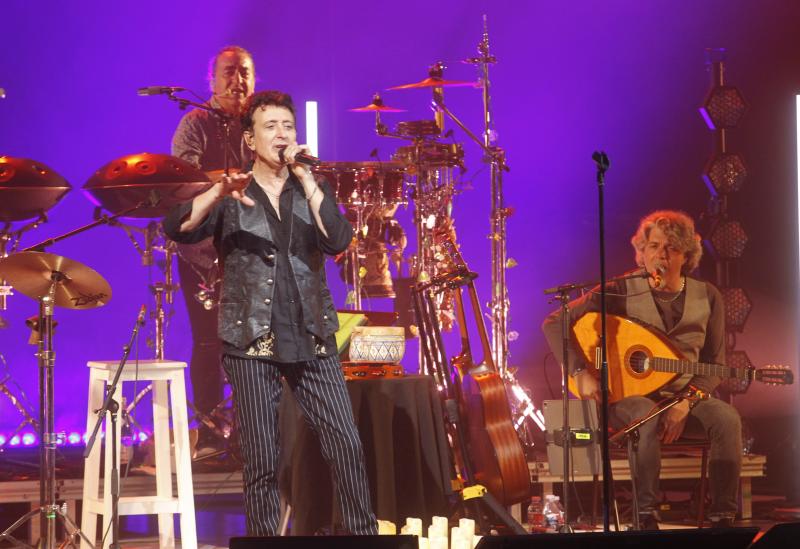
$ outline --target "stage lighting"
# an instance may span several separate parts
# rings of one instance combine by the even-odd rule
[[[722,294],[725,306],[726,328],[741,333],[752,309],[752,303],[744,289],[740,288],[724,288],[720,290]]]
[[[702,106],[699,110],[710,130],[735,128],[747,110],[747,105],[742,95],[736,87],[723,85],[717,85],[711,89]]]
[[[734,350],[727,353],[726,365],[731,368],[752,368],[753,366],[746,352],[741,350]],[[730,377],[722,381],[722,385],[729,393],[738,394],[745,393],[748,389],[751,382],[749,378],[741,379]]]
[[[725,221],[716,225],[713,229],[710,238],[711,251],[719,259],[736,259],[741,257],[748,241],[748,238],[744,230],[738,221]]]
[[[747,170],[743,160],[738,154],[732,153],[724,153],[714,156],[707,166],[703,174],[703,178],[709,190],[714,196],[739,191],[742,187],[747,177]]]

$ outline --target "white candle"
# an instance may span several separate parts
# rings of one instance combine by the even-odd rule
[[[448,549],[448,541],[447,537],[436,537],[429,539],[429,549]]]
[[[422,537],[422,519],[409,517],[406,520],[407,533],[411,535]]]
[[[421,549],[430,549],[430,543],[428,538],[423,537],[419,537],[418,540],[418,548]]]
[[[466,540],[471,544],[472,543],[472,539],[475,533],[475,521],[471,519],[467,518],[461,518],[459,521],[459,525],[461,537]]]
[[[396,535],[397,531],[396,525],[393,522],[384,520],[378,520],[379,535]]]

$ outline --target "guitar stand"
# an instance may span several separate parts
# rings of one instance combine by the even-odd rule
[[[520,535],[528,534],[524,527],[510,515],[506,509],[492,494],[488,492],[487,488],[476,481],[470,460],[463,432],[464,428],[460,419],[459,404],[454,398],[445,400],[446,420],[453,426],[458,442],[460,452],[463,457],[463,468],[466,479],[460,493],[464,516],[473,518],[478,526],[480,531],[488,534],[491,529],[485,514],[490,513],[515,534]]]
[[[639,428],[646,423],[658,417],[684,400],[703,400],[709,398],[709,394],[691,386],[667,400],[645,416],[633,422],[613,435],[609,437],[609,443],[617,443],[625,439],[628,447],[628,458],[631,477],[633,502],[631,530],[640,530],[641,526],[639,520],[638,481],[636,472],[638,465],[638,446],[640,438]]]
[[[490,526],[487,515],[495,518],[515,534],[523,535],[528,533],[521,524],[512,517],[505,508],[485,487],[476,481],[466,440],[466,431],[461,412],[464,402],[459,374],[450,377],[442,338],[437,319],[433,295],[438,285],[460,290],[457,293],[459,317],[463,311],[460,289],[460,285],[470,285],[471,296],[477,304],[477,300],[472,283],[474,275],[465,269],[461,269],[454,272],[439,276],[424,284],[417,284],[412,291],[414,307],[420,329],[420,337],[423,360],[423,370],[433,376],[442,395],[445,421],[450,426],[451,441],[450,448],[452,469],[451,473],[458,477],[459,472],[463,472],[463,485],[460,491],[460,501],[464,515],[475,520],[479,531],[489,534]],[[454,357],[453,362],[457,363],[463,357]]]

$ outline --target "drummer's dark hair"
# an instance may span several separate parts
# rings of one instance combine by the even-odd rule
[[[275,90],[269,90],[256,93],[249,97],[245,104],[241,118],[242,129],[246,131],[252,131],[254,122],[253,117],[255,112],[259,109],[268,106],[274,106],[286,108],[291,112],[293,117],[296,119],[296,114],[294,105],[291,96],[283,92]]]

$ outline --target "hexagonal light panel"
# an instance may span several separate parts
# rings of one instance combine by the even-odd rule
[[[728,129],[736,127],[747,109],[747,104],[739,91],[736,87],[723,85],[712,88],[706,98],[703,105],[699,110],[710,130],[724,129]]]
[[[719,258],[726,259],[731,259],[740,258],[743,253],[748,241],[748,238],[744,230],[738,221],[725,221],[715,226],[709,240],[711,250],[713,254]]]
[[[721,291],[725,308],[725,319],[727,329],[739,332],[743,332],[743,328],[752,309],[752,303],[744,289],[740,288],[724,288],[719,291]]]
[[[738,350],[728,351],[726,363],[729,368],[752,368],[752,364],[748,356],[745,351]],[[722,380],[721,384],[728,392],[736,394],[746,393],[751,383],[749,379],[740,379],[731,377]]]
[[[706,167],[703,174],[703,178],[710,192],[716,196],[733,192],[739,191],[743,185],[747,177],[747,169],[741,156],[735,153],[723,153],[712,158]]]

